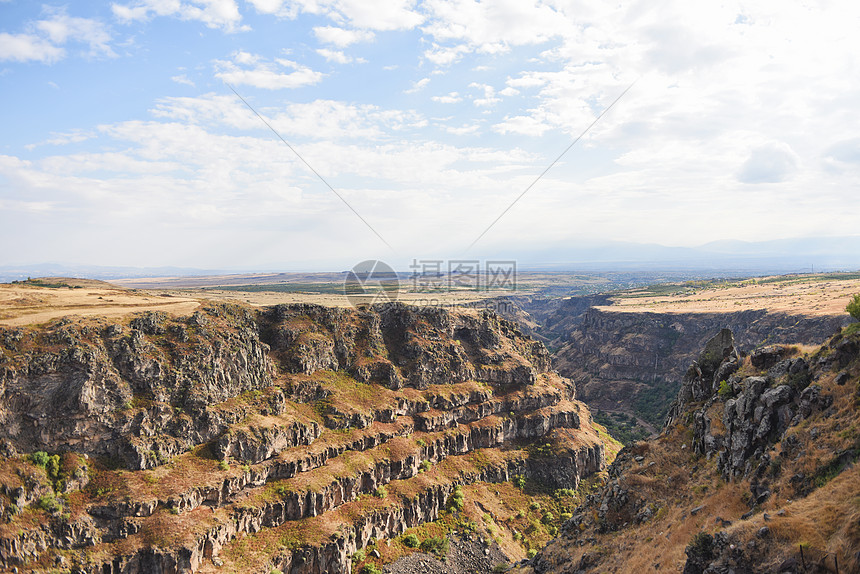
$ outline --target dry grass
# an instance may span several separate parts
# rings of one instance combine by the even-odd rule
[[[612,305],[600,308],[609,311],[679,313],[708,313],[721,312],[728,313],[752,309],[756,309],[802,315],[820,316],[825,315],[843,315],[851,296],[860,291],[860,279],[837,280],[830,277],[817,277],[813,275],[801,277],[773,277],[741,281],[716,287],[679,289],[678,294],[642,297],[634,293],[627,293],[612,300]]]

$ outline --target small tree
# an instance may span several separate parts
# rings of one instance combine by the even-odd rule
[[[860,294],[855,294],[851,302],[848,303],[846,310],[850,315],[850,316],[859,321],[860,321]]]

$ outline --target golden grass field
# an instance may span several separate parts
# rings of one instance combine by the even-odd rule
[[[675,313],[726,313],[747,310],[762,310],[792,314],[817,316],[826,315],[841,315],[854,294],[860,293],[860,278],[833,279],[833,275],[803,275],[759,278],[700,287],[688,284],[679,284],[676,291],[663,294],[651,294],[647,289],[627,291],[612,299],[612,305],[600,309],[611,311]]]
[[[207,300],[229,301],[257,306],[297,303],[309,303],[342,307],[351,306],[350,300],[339,292],[341,284],[337,283],[337,274],[311,274],[298,276],[293,284],[298,286],[296,291],[244,291],[204,287],[213,284],[233,285],[264,284],[275,277],[270,275],[203,278],[162,278],[119,280],[111,283],[86,279],[46,278],[41,280],[46,286],[30,283],[0,284],[0,325],[15,326],[44,323],[65,316],[121,316],[143,311],[161,311],[174,315],[189,315]],[[687,282],[618,292],[610,305],[600,308],[609,311],[676,313],[733,312],[752,309],[803,315],[842,315],[852,295],[860,292],[860,278],[855,274],[837,274],[768,277],[724,282]],[[512,294],[527,295],[536,292],[544,281],[559,282],[561,277],[537,275],[520,282],[521,288],[515,292],[507,290],[481,292],[469,290],[427,293],[402,290],[397,293],[397,301],[416,305],[455,306]]]

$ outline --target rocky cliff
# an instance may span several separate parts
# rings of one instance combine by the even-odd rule
[[[455,312],[390,305],[353,310],[304,305],[280,306],[257,311],[237,305],[210,305],[192,316],[175,318],[151,312],[118,322],[102,319],[57,321],[43,327],[0,330],[0,418],[0,567],[102,573],[239,571],[350,572],[360,550],[451,512],[451,499],[462,496],[460,489],[514,480],[530,480],[550,489],[575,489],[581,479],[604,468],[604,447],[570,381],[551,371],[548,351],[509,321],[474,309]]]
[[[553,365],[563,375],[576,381],[580,397],[593,407],[611,411],[626,411],[659,428],[689,364],[694,360],[705,343],[724,328],[730,329],[739,345],[748,349],[767,344],[820,344],[843,326],[848,317],[817,317],[797,316],[761,311],[745,311],[733,313],[666,313],[622,312],[604,308],[585,308],[571,303],[546,319],[550,325],[565,325],[566,333],[557,332],[559,348],[553,355]]]
[[[755,573],[852,572],[860,570],[860,532],[857,528],[860,471],[855,463],[860,455],[860,418],[856,409],[860,398],[860,333],[855,324],[808,353],[797,347],[772,345],[744,351],[728,329],[713,337],[687,371],[663,433],[657,439],[638,443],[621,451],[609,469],[607,483],[586,499],[561,529],[561,534],[531,561],[518,566],[517,572],[682,571],[686,574],[721,572]]]

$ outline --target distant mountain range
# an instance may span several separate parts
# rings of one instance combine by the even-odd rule
[[[730,240],[715,241],[696,247],[675,247],[656,244],[598,241],[566,241],[544,248],[525,248],[508,251],[490,251],[456,259],[495,260],[515,260],[519,269],[525,271],[624,271],[663,270],[755,274],[847,270],[860,270],[860,236],[783,239],[757,242]],[[202,269],[187,267],[147,267],[47,264],[0,266],[0,281],[6,282],[34,277],[57,276],[109,279],[151,277],[184,277],[295,270],[295,263],[273,264],[254,269]],[[410,272],[411,259],[387,261],[400,272]],[[343,271],[347,269],[309,269],[304,271]]]

